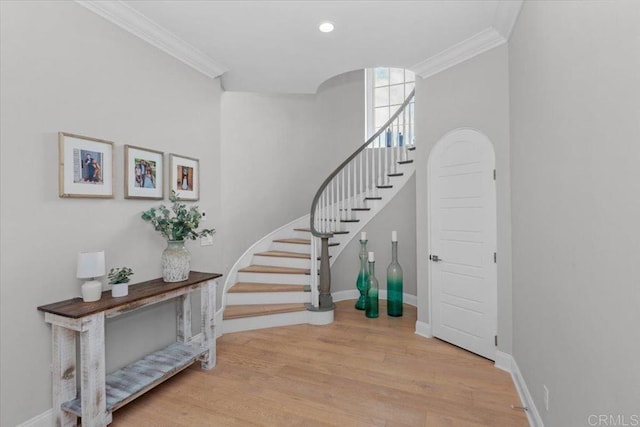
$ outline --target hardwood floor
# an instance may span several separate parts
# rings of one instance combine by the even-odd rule
[[[495,368],[492,362],[436,339],[426,339],[415,335],[416,308],[405,305],[404,317],[398,318],[387,317],[385,302],[381,302],[379,319],[368,319],[353,307],[354,301],[344,301],[337,304],[334,323],[328,326],[299,325],[223,335],[218,341],[218,365],[211,371],[202,371],[195,365],[114,413],[112,426],[388,426],[528,426],[526,417],[522,411],[511,409],[510,404],[520,404],[509,374]]]

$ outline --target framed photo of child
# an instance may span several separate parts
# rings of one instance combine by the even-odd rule
[[[156,199],[160,200],[164,198],[164,184],[163,180],[164,174],[164,153],[159,151],[127,145],[124,145],[124,176],[125,198],[130,199]]]
[[[113,198],[113,152],[114,142],[63,132],[58,132],[59,152],[59,196],[63,198]]]
[[[187,157],[174,154],[170,154],[169,158],[170,176],[169,192],[174,191],[178,194],[179,199],[187,201],[195,201],[199,200],[199,160],[194,158]]]

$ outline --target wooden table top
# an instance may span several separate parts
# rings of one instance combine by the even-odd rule
[[[111,291],[102,292],[101,300],[93,302],[83,302],[82,298],[78,297],[41,306],[37,308],[40,311],[46,312],[74,319],[80,318],[116,308],[122,306],[131,305],[135,305],[136,302],[150,298],[187,287],[198,285],[203,282],[221,277],[223,275],[216,273],[207,273],[191,271],[187,280],[179,282],[167,283],[160,278],[135,284],[129,286],[129,292],[127,296],[119,297],[111,297]]]

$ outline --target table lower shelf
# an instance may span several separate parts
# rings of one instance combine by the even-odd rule
[[[146,392],[189,366],[209,350],[200,347],[196,347],[182,343],[175,343],[150,355],[106,376],[106,406],[107,412],[113,412]],[[61,408],[78,416],[82,415],[81,399],[79,394],[76,399],[63,403]]]

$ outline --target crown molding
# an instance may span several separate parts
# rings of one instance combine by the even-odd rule
[[[490,27],[463,41],[446,49],[422,62],[419,63],[410,68],[418,75],[423,78],[427,78],[498,46],[505,43],[507,41],[494,27]]]
[[[76,2],[84,7],[172,56],[191,67],[211,78],[215,78],[224,73],[227,69],[193,46],[123,2],[118,0],[76,0]]]
[[[492,26],[508,41],[516,22],[524,0],[511,0],[507,1],[503,0],[498,3],[495,12]]]
[[[522,6],[524,0],[501,0],[497,4],[491,26],[490,26],[469,38],[440,52],[429,58],[415,65],[411,68],[416,74],[423,78],[427,78],[507,42],[510,36]]]

